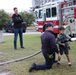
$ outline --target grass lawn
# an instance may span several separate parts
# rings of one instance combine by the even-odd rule
[[[70,54],[72,65],[71,67],[68,67],[67,62],[65,55],[62,56],[61,65],[59,66],[56,64],[53,65],[53,69],[40,71],[35,71],[31,73],[28,73],[29,67],[30,67],[32,63],[36,62],[38,64],[42,64],[44,63],[44,59],[41,53],[38,55],[29,59],[24,60],[19,62],[16,62],[8,64],[1,66],[0,67],[0,72],[5,72],[3,71],[8,72],[8,71],[11,72],[7,75],[76,75],[76,42],[73,42],[70,44],[71,46]],[[32,35],[24,35],[23,40],[24,38],[24,45],[25,49],[21,49],[19,43],[19,38],[18,41],[18,50],[14,50],[13,47],[13,36],[8,36],[4,37],[4,42],[0,44],[0,62],[8,61],[10,60],[19,58],[27,56],[40,50],[41,47],[40,38],[41,35],[39,34],[35,35],[37,34],[34,35],[30,34]]]

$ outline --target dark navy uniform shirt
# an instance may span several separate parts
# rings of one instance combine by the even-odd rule
[[[58,49],[56,43],[55,37],[52,31],[47,30],[42,34],[41,38],[42,50],[44,52],[51,54],[55,52],[59,53],[58,52]]]

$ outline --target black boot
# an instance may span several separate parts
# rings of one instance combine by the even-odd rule
[[[31,71],[35,70],[36,63],[35,65],[35,63],[33,64],[32,65],[29,70],[29,72],[33,72]]]
[[[25,47],[20,47],[23,49],[25,49]]]

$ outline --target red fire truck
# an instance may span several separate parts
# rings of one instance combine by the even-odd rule
[[[65,29],[66,33],[67,33],[71,35],[72,36],[74,36],[76,33],[76,5],[72,5],[74,4],[71,2],[63,2],[59,3],[53,2],[54,3],[50,2],[48,3],[47,3],[39,8],[35,9],[34,13],[35,11],[36,21],[38,25],[36,26],[37,30],[37,31],[42,32],[46,29],[45,28],[46,23],[51,22],[55,25],[54,29],[54,33],[57,34],[58,34],[58,26],[63,25],[64,26],[66,30]]]

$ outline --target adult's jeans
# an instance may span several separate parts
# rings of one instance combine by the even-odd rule
[[[23,29],[21,28],[14,28],[14,49],[18,48],[17,47],[17,41],[18,35],[19,33],[20,42],[20,46],[23,47],[23,34],[22,36],[23,32]]]
[[[52,66],[54,62],[54,58],[53,54],[50,54],[50,55],[47,53],[43,52],[43,55],[45,59],[45,64],[39,65],[36,64],[35,67],[36,70],[43,70],[52,68]]]

